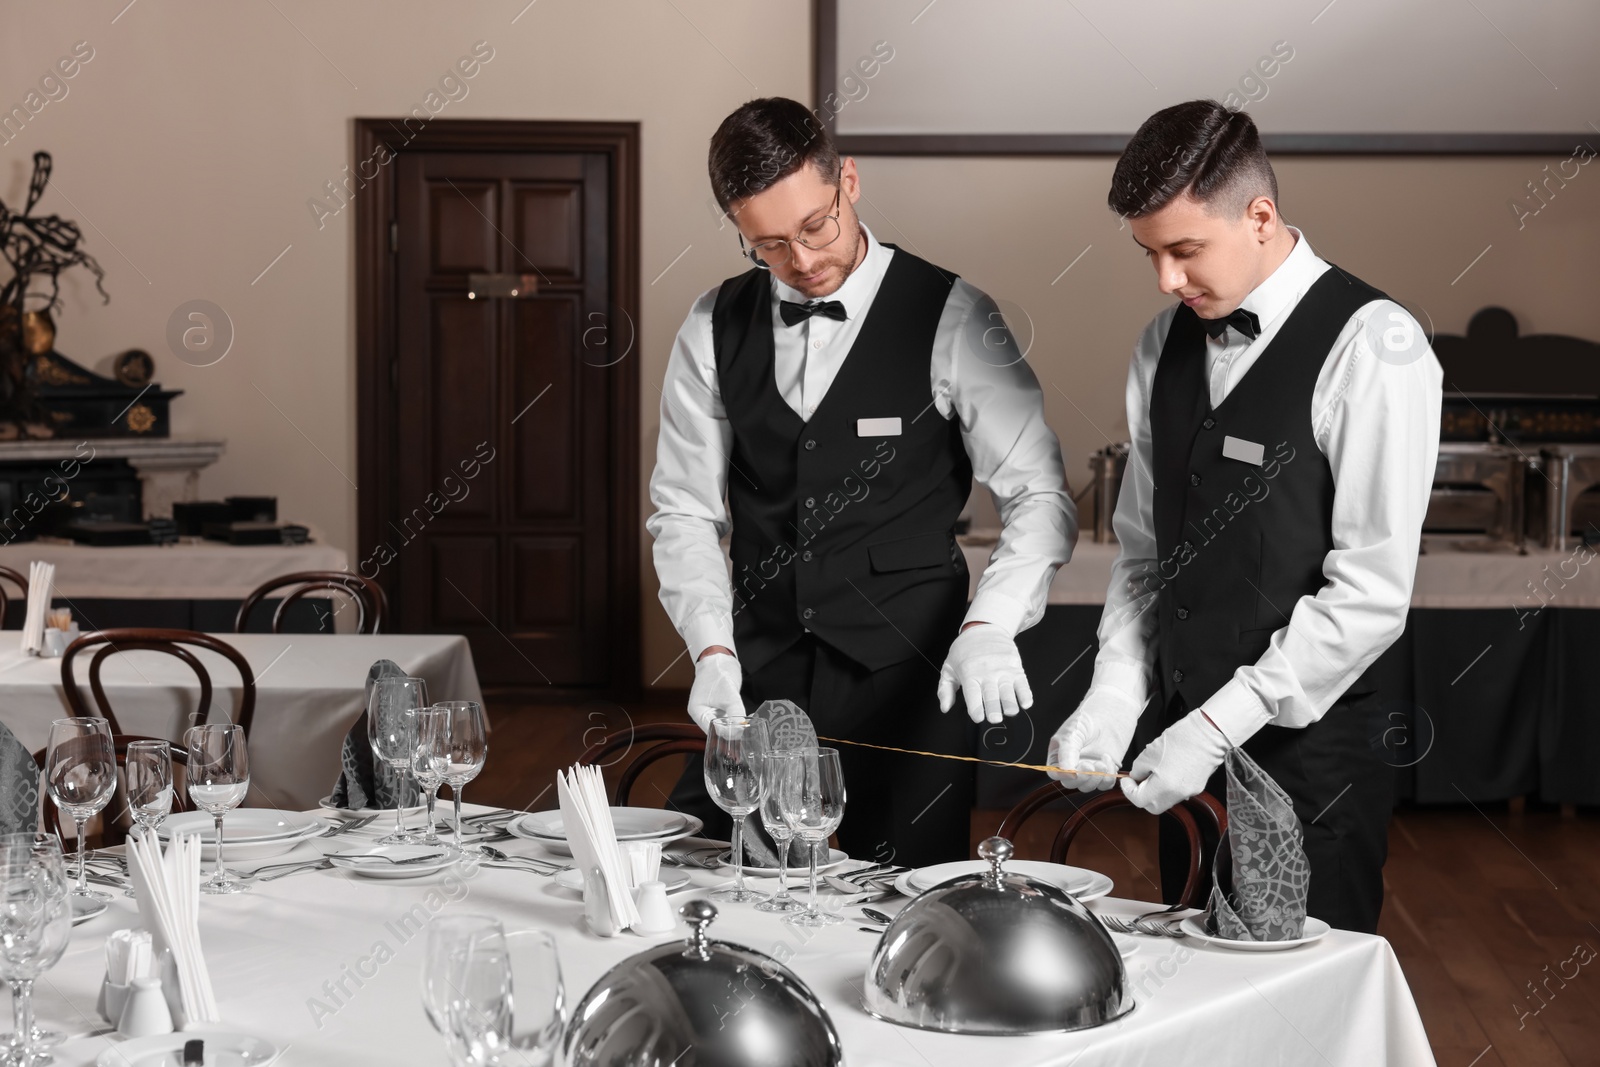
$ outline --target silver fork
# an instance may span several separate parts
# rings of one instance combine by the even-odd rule
[[[319,836],[323,838],[333,838],[355,830],[363,828],[375,820],[377,815],[360,817],[356,819],[345,821],[326,830]]]
[[[1149,936],[1179,938],[1185,936],[1177,927],[1176,923],[1158,923],[1142,919],[1131,920],[1101,915],[1100,920],[1108,929],[1125,934],[1143,934]]]

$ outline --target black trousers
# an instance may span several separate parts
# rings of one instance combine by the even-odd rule
[[[1383,729],[1377,693],[1337,701],[1320,720],[1303,729],[1265,726],[1242,747],[1289,795],[1301,824],[1311,872],[1308,913],[1336,928],[1375,934],[1383,900],[1382,869],[1387,855],[1388,825],[1394,802],[1394,768],[1384,761],[1382,745],[1372,743],[1373,729]],[[1177,900],[1187,873],[1188,845],[1176,818],[1161,816],[1159,851],[1163,889],[1167,901]],[[1181,695],[1175,694],[1164,718],[1164,726],[1176,721],[1189,711]],[[1226,776],[1220,769],[1209,781],[1207,791],[1226,803]],[[1212,880],[1208,867],[1202,884],[1208,894]]]
[[[972,754],[976,728],[960,705],[942,714],[935,698],[939,671],[920,655],[877,671],[870,671],[808,633],[771,663],[744,674],[742,696],[749,711],[768,699],[789,699],[809,714],[819,736],[961,755]],[[970,764],[838,745],[848,801],[836,840],[854,858],[915,866],[968,858],[975,783]],[[671,806],[704,819],[707,836],[728,839],[732,820],[707,797],[700,756],[692,756],[670,798]]]

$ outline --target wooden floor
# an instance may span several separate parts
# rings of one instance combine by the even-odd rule
[[[1600,1067],[1600,814],[1588,809],[1566,819],[1553,810],[1512,814],[1501,804],[1458,808],[1404,808],[1393,819],[1385,878],[1387,896],[1380,931],[1391,942],[1409,982],[1441,1067]],[[575,761],[586,745],[603,736],[650,722],[683,721],[681,710],[610,705],[512,707],[490,704],[494,719],[489,762],[483,775],[466,790],[471,801],[535,810],[554,806],[554,771]],[[1123,809],[1102,815],[1078,840],[1072,860],[1114,877],[1119,895],[1157,900],[1154,819]],[[677,760],[667,760],[642,777],[631,800],[635,804],[661,805],[677,776]],[[1047,848],[1043,815],[1017,841],[1018,856],[1042,856]],[[972,819],[973,843],[994,832],[1003,812],[977,812]]]

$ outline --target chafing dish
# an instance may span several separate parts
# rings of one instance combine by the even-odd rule
[[[708,939],[707,928],[718,912],[709,901],[692,900],[678,909],[693,929],[685,942],[672,941],[632,956],[607,971],[577,1004],[563,1039],[567,1063],[573,1067],[661,1067],[681,1063],[712,1067],[836,1067],[843,1062],[839,1037],[826,1010],[803,982],[774,959],[748,947]]]
[[[964,1034],[997,1035],[1071,1031],[1098,1026],[1124,1016],[1133,1006],[1124,965],[1109,933],[1086,907],[1059,887],[1002,869],[1013,850],[1010,841],[995,836],[981,843],[978,854],[991,864],[985,872],[956,877],[922,893],[902,909],[880,938],[867,973],[864,1008],[875,1017],[901,1025]]]

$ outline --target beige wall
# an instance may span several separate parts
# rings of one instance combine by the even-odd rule
[[[126,0],[90,5],[36,5],[0,39],[0,103],[17,102],[74,42],[88,39],[96,55],[0,154],[0,197],[19,207],[35,148],[53,152],[59,181],[44,206],[83,223],[114,300],[101,308],[84,273],[69,280],[58,347],[87,363],[130,346],[151,350],[163,385],[187,390],[173,410],[177,435],[227,437],[229,454],[202,479],[203,494],[276,493],[284,515],[314,524],[330,541],[356,553],[352,212],[342,211],[319,231],[307,204],[350,160],[350,119],[407,113],[474,42],[485,39],[496,55],[438,117],[638,120],[642,126],[642,302],[639,344],[644,472],[652,468],[660,382],[673,335],[693,296],[739,268],[731,236],[706,207],[704,143],[724,113],[756,94],[809,95],[810,34],[805,4],[538,0],[512,24],[524,0],[465,8],[389,0],[338,4],[216,5],[180,0],[137,4],[112,23]],[[1032,324],[1031,361],[1045,386],[1048,418],[1062,438],[1070,481],[1081,487],[1088,453],[1126,430],[1120,401],[1128,351],[1135,333],[1162,304],[1149,270],[1103,205],[1112,160],[1094,159],[863,159],[864,217],[879,235],[960,272]],[[1283,210],[1323,255],[1389,291],[1442,331],[1461,331],[1470,312],[1491,301],[1512,308],[1527,330],[1600,337],[1592,250],[1600,246],[1600,173],[1584,168],[1521,232],[1506,202],[1551,159],[1382,159],[1280,160]],[[164,335],[171,310],[195,297],[213,300],[230,314],[238,336],[228,357],[210,368],[187,367],[168,352]],[[644,680],[654,681],[682,650],[657,603],[646,541]],[[682,658],[656,684],[686,685],[690,670]]]

